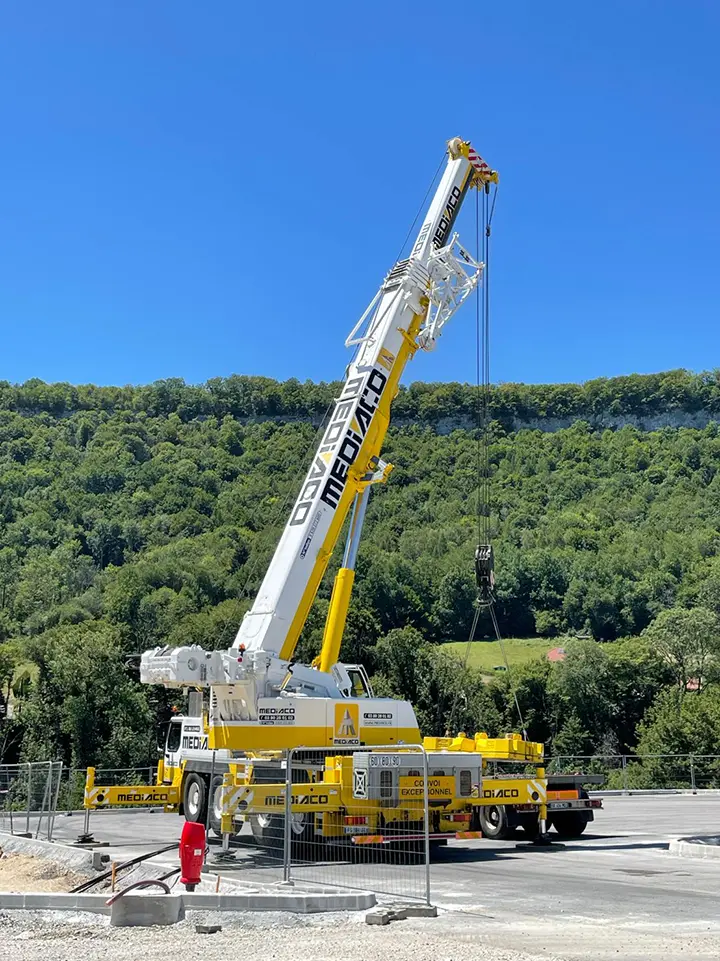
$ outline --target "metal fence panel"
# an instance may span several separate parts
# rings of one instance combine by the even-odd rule
[[[409,745],[368,748],[344,745],[326,748],[298,749],[273,762],[254,762],[248,769],[240,762],[234,775],[228,775],[220,792],[220,811],[224,831],[223,850],[211,860],[226,859],[238,866],[253,867],[253,878],[262,881],[298,881],[368,890],[398,898],[430,901],[429,855],[430,851],[428,780],[428,758],[422,747]],[[241,829],[237,833],[238,817],[242,818]]]
[[[430,844],[427,753],[421,745],[404,745],[401,752],[396,746],[343,748],[347,766],[344,773],[347,781],[352,768],[353,796],[352,813],[346,813],[344,808],[328,813],[291,813],[292,791],[312,777],[305,751],[290,751],[286,772],[285,807],[283,813],[284,879],[366,890],[395,897],[430,902]],[[325,768],[325,759],[339,755],[336,747],[312,752]]]
[[[666,754],[645,754],[641,755],[566,755],[553,757],[548,764],[548,774],[568,773],[594,775],[600,775],[603,779],[601,783],[590,785],[592,789],[628,792],[642,790],[674,791],[720,790],[720,755]]]
[[[0,765],[0,830],[8,833],[52,840],[54,824],[62,780],[63,765],[59,760]]]

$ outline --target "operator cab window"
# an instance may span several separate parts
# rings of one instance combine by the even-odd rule
[[[351,684],[351,696],[355,698],[366,698],[370,696],[363,673],[356,669],[349,669],[348,674]]]
[[[180,721],[175,721],[170,723],[167,738],[167,747],[166,749],[168,753],[173,753],[179,750],[181,743],[182,729],[182,725]]]

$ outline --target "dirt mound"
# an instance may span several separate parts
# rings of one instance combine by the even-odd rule
[[[83,881],[84,877],[72,872],[52,861],[25,855],[8,853],[0,856],[0,891],[15,893],[40,892],[66,892]]]

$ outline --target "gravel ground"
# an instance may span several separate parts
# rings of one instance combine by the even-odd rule
[[[364,924],[364,915],[316,917],[312,919],[283,915],[194,916],[169,929],[110,928],[107,919],[77,915],[64,921],[34,913],[15,913],[12,917],[0,915],[0,957],[9,961],[72,961],[76,958],[90,958],[94,961],[123,961],[140,957],[145,961],[167,961],[169,946],[173,957],[197,957],[205,961],[305,961],[387,961],[389,956],[395,961],[539,961],[539,956],[507,950],[484,944],[481,931],[465,930],[461,923],[453,930],[433,930],[433,920],[395,922],[386,927],[372,927]],[[198,921],[221,921],[224,930],[214,935],[198,935],[193,928]],[[543,954],[542,961],[560,961],[555,955]]]
[[[185,921],[170,928],[111,928],[108,919],[89,914],[59,915],[35,912],[0,913],[0,958],[4,961],[126,961],[142,957],[143,961],[166,961],[170,957],[198,958],[208,961],[304,961],[536,961],[716,961],[720,954],[720,925],[711,922],[704,931],[679,922],[661,931],[651,924],[617,925],[582,919],[569,922],[528,920],[507,922],[443,911],[437,919],[399,921],[380,928],[364,924],[364,914],[303,916],[276,914],[208,914],[194,911]],[[224,930],[214,935],[196,935],[195,923],[221,923]]]
[[[20,854],[7,854],[0,857],[0,891],[15,893],[36,892],[66,892],[83,881],[85,877],[68,871],[60,865],[51,861]]]

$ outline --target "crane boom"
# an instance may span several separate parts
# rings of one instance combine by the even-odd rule
[[[354,497],[370,482],[378,467],[380,450],[389,424],[390,405],[397,393],[403,369],[418,348],[431,349],[445,322],[476,284],[482,268],[451,237],[454,221],[470,186],[497,182],[497,176],[468,143],[455,139],[449,142],[446,168],[408,258],[394,265],[373,301],[346,341],[346,345],[357,348],[326,429],[252,608],[246,613],[232,647],[263,652],[290,660]]]
[[[354,577],[354,562],[367,500],[367,485],[386,477],[390,467],[380,461],[380,451],[389,423],[390,411],[405,365],[418,349],[432,350],[445,324],[477,284],[483,267],[458,243],[452,227],[470,186],[486,189],[499,178],[466,141],[455,138],[449,142],[447,165],[407,259],[397,262],[345,342],[355,350],[339,396],[256,598],[240,626],[232,647],[226,651],[206,651],[195,645],[172,648],[164,645],[143,653],[140,664],[141,682],[176,687],[211,687],[210,733],[216,745],[226,737],[225,721],[216,725],[212,718],[233,717],[233,723],[244,724],[245,715],[254,717],[261,698],[294,691],[319,697],[348,697],[351,683],[348,671],[337,660]],[[334,588],[320,659],[313,667],[289,663],[353,500],[355,505],[347,553]]]

